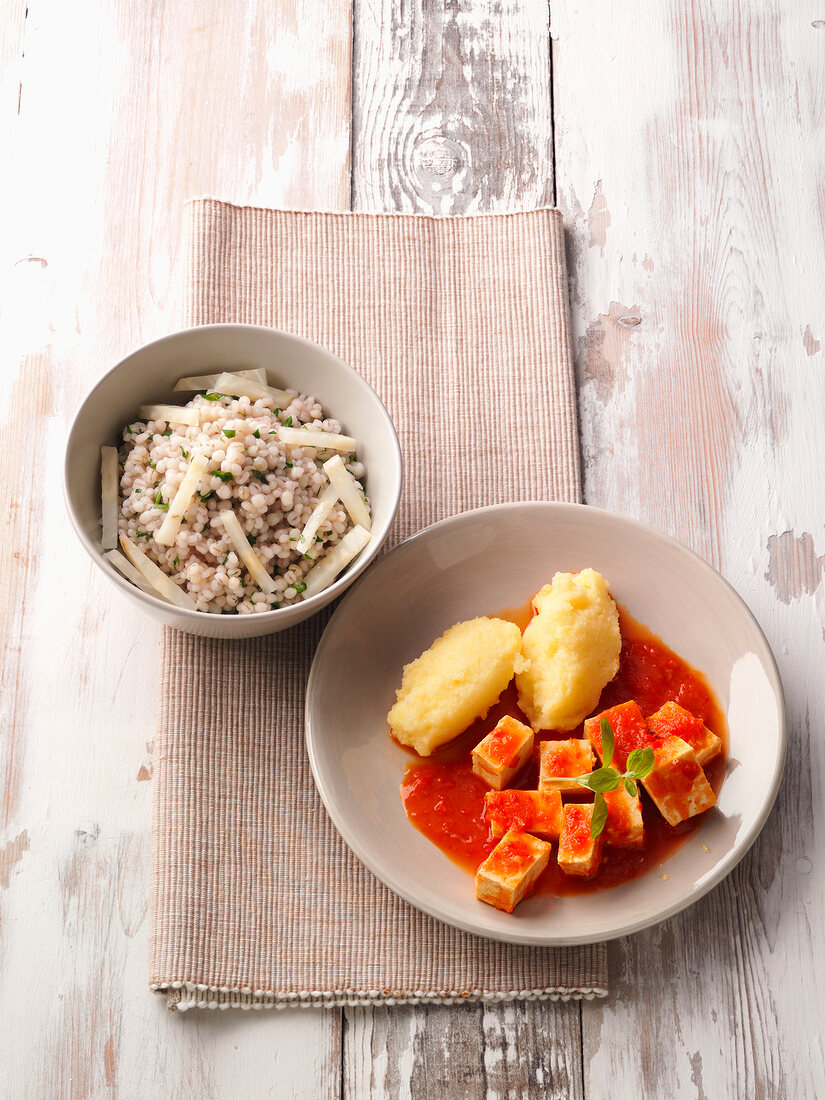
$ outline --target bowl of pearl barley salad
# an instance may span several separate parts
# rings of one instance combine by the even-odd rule
[[[143,610],[179,629],[212,637],[246,637],[279,631],[311,615],[344,591],[378,553],[397,511],[402,479],[400,450],[394,426],[378,396],[353,369],[322,347],[278,330],[240,325],[214,325],[183,331],[142,347],[115,366],[92,390],[77,413],[68,441],[65,472],[67,504],[75,529],[96,565]]]

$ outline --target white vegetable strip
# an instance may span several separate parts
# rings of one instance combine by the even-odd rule
[[[198,455],[193,458],[187,471],[169,507],[166,517],[154,537],[155,542],[164,546],[172,546],[174,542],[184,516],[193,498],[201,479],[208,468],[208,458],[203,455]]]
[[[351,453],[355,451],[357,446],[357,441],[352,437],[337,434],[301,429],[289,428],[281,426],[277,429],[281,442],[287,445],[310,447],[322,450],[330,450]]]
[[[218,513],[238,555],[255,583],[265,592],[272,594],[275,590],[275,583],[255,554],[244,533],[237,517],[231,509],[227,509]]]
[[[252,400],[262,399],[273,403],[275,407],[284,408],[290,404],[297,393],[273,388],[252,379],[245,378],[238,374],[228,373],[223,373],[217,379],[214,386],[214,392],[232,396],[247,396]]]
[[[369,531],[371,527],[371,518],[363,498],[361,489],[357,481],[346,469],[339,455],[335,455],[323,464],[323,468],[331,484],[336,489],[341,500],[354,523]]]
[[[198,409],[167,405],[143,405],[138,408],[138,416],[144,420],[160,420],[170,423],[182,424],[190,426],[198,426],[200,422]]]
[[[102,548],[108,550],[117,547],[117,528],[119,505],[119,478],[118,453],[116,447],[104,446],[101,449],[101,488],[102,508],[101,512],[102,534]]]
[[[155,588],[162,597],[179,607],[193,611],[197,610],[194,601],[168,576],[136,545],[126,535],[120,535],[121,546],[129,560],[148,582]]]
[[[157,590],[145,580],[143,576],[119,550],[113,549],[103,556],[129,581],[146,593],[159,598],[163,598]]]
[[[335,578],[371,540],[372,536],[362,526],[354,526],[344,537],[304,578],[306,586],[303,596],[306,599],[317,594],[330,585]]]
[[[330,484],[320,496],[319,500],[297,542],[296,547],[297,551],[302,554],[307,553],[313,542],[319,528],[330,512],[339,495],[337,489]]]
[[[197,376],[190,376],[179,379],[174,388],[175,391],[199,391],[214,392],[214,387],[220,376],[219,373]],[[267,380],[266,371],[261,367],[235,371],[237,375],[266,384]]]

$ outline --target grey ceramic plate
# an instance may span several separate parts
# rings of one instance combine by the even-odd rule
[[[393,550],[346,596],[329,623],[316,654],[309,680],[306,709],[307,746],[316,783],[334,824],[355,853],[378,878],[407,901],[446,922],[479,935],[518,942],[549,945],[588,943],[627,934],[666,918],[694,902],[728,874],[755,840],[775,800],[785,755],[785,728],[782,690],[775,663],[760,628],[742,600],[712,568],[681,544],[632,520],[585,506],[522,502],[469,512],[436,524]],[[616,599],[709,678],[727,716],[730,738],[727,772],[717,805],[697,831],[661,868],[612,890],[558,899],[544,896],[526,899],[511,916],[475,900],[472,877],[449,860],[406,820],[398,787],[410,756],[389,739],[386,718],[404,666],[454,622],[525,603],[558,570],[578,570],[589,565],[605,574]]]

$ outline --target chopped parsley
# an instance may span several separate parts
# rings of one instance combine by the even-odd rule
[[[226,482],[234,480],[234,474],[230,471],[215,470],[211,475],[219,478],[222,482]]]
[[[300,594],[306,591],[307,587],[306,583],[302,582],[297,582],[294,586],[296,593]]]
[[[216,393],[209,393],[203,395],[205,400],[212,401],[219,401],[224,395]]]
[[[291,415],[285,419],[283,423],[285,427],[289,427],[293,424],[293,419]]]
[[[233,438],[236,434],[235,430],[228,429],[224,429],[222,434],[228,438]]]
[[[167,437],[172,435],[172,431],[171,427],[167,427],[167,428],[164,432],[160,433],[163,437]]]
[[[202,502],[206,502],[213,494],[215,490],[211,490],[204,494],[200,493],[197,494]]]
[[[163,502],[162,494],[160,487],[154,499],[155,506],[162,510],[168,510],[169,504]]]
[[[151,535],[147,532],[137,531],[136,534],[137,538],[142,538],[149,539]]]
[[[260,471],[256,469],[253,469],[252,473],[254,477],[262,483],[266,481],[265,474]]]
[[[259,536],[255,535],[248,535],[247,540],[250,546],[254,546],[257,541]]]
[[[182,448],[181,447],[181,452],[182,456],[185,460],[189,458],[189,452]]]
[[[285,468],[289,469],[294,467],[294,463],[288,460],[285,463]]]
[[[254,437],[259,439],[261,438],[260,433],[260,432],[257,428],[253,433]]]
[[[157,468],[157,464],[155,462],[149,461],[148,465],[149,465],[150,468],[155,469]]]
[[[137,488],[135,490],[135,495],[137,495],[141,493],[143,489]]]

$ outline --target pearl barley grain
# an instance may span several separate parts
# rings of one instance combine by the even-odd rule
[[[159,421],[135,421],[125,427],[118,457],[121,464],[119,532],[134,540],[155,563],[190,595],[201,612],[253,614],[300,600],[303,578],[352,526],[342,507],[334,507],[320,530],[308,560],[296,550],[297,539],[327,485],[316,450],[282,444],[276,428],[292,416],[292,426],[342,435],[341,423],[325,416],[317,399],[299,394],[278,417],[262,400],[222,398],[213,402],[198,394],[187,406],[199,410],[201,422],[196,427]],[[205,454],[210,461],[172,547],[162,547],[153,541],[195,454]],[[217,513],[227,508],[233,509],[255,554],[275,583],[275,593],[262,593],[239,560]],[[347,463],[352,476],[364,475],[360,462]]]

